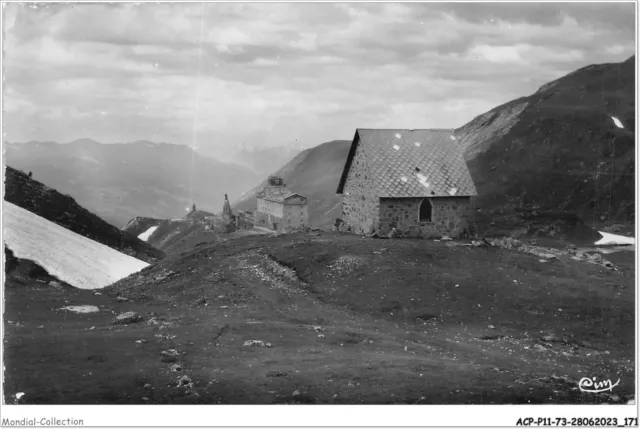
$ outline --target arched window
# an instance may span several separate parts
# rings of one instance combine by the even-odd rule
[[[419,213],[419,221],[422,222],[431,222],[432,220],[432,206],[431,202],[428,198],[424,198],[420,206]]]

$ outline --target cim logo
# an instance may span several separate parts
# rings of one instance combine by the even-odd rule
[[[598,393],[606,391],[612,391],[613,387],[617,386],[620,382],[620,378],[614,385],[610,380],[606,380],[598,382],[596,381],[596,377],[591,378],[583,377],[578,384],[579,389],[584,392]]]

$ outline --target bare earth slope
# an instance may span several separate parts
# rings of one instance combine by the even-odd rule
[[[84,208],[77,204],[74,199],[46,186],[42,183],[30,178],[23,172],[7,166],[5,170],[5,200],[78,234],[105,245],[125,254],[147,262],[152,263],[164,257],[164,253],[141,240],[136,236],[120,230]]]
[[[5,202],[3,206],[3,239],[15,258],[32,261],[44,269],[52,276],[72,286],[83,289],[96,289],[105,287],[149,265],[145,262],[126,255],[100,243],[96,242],[36,215],[11,203]]]
[[[535,94],[507,103],[479,116],[455,132],[466,149],[466,158],[479,195],[477,202],[480,207],[493,212],[514,210],[514,208],[571,212],[576,214],[591,226],[596,226],[602,221],[632,222],[634,218],[635,119],[634,96],[635,92],[634,57],[622,63],[593,65],[578,70],[543,86]],[[617,128],[612,117],[619,119],[625,128]]]
[[[350,145],[350,141],[341,140],[324,143],[313,148],[303,151],[274,174],[283,177],[288,188],[308,198],[309,221],[312,226],[319,227],[330,226],[341,213],[340,197],[335,194]],[[256,202],[256,194],[264,187],[264,182],[243,195],[233,203],[233,208],[238,210],[255,210]]]
[[[363,404],[626,403],[634,393],[634,258],[631,252],[606,255],[620,270],[614,271],[565,256],[541,264],[539,257],[499,248],[458,247],[442,242],[407,240],[378,240],[337,233],[300,233],[275,237],[251,237],[200,246],[165,259],[103,290],[101,297],[86,291],[63,291],[34,284],[7,284],[6,362],[5,389],[8,402],[16,392],[25,392],[24,403],[272,404],[277,403]],[[621,381],[612,391],[596,395],[579,391],[576,382],[585,376]],[[97,313],[77,315],[50,311],[67,300],[69,305],[91,304],[101,308]],[[113,316],[123,311],[136,311],[146,319],[128,326],[112,326]],[[57,370],[41,375],[42,359]],[[116,301],[116,296],[128,298],[125,302]]]

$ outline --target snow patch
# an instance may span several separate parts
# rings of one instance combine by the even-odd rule
[[[614,117],[611,117],[615,125],[619,128],[624,128],[623,124],[621,122],[618,118]]]
[[[144,268],[150,264],[119,252],[109,247],[68,230],[33,213],[4,200],[3,204],[4,218],[4,239],[6,244],[14,253],[17,258],[30,260],[41,266],[51,275],[70,285],[82,289],[97,289],[105,287]]]
[[[401,134],[400,133],[396,133],[395,136],[398,140],[399,139],[401,138]]]
[[[77,305],[75,306],[70,306],[62,307],[61,310],[65,310],[77,313],[81,313],[83,314],[88,313],[99,312],[99,308],[95,306],[89,305]]]
[[[159,226],[153,226],[147,229],[147,230],[139,235],[138,238],[146,242],[155,231],[158,227]]]
[[[603,237],[602,239],[594,243],[596,245],[635,245],[635,238],[617,235],[604,232],[598,231]]]
[[[421,184],[425,187],[429,187],[429,183],[427,181],[427,177],[424,175],[420,173],[417,173],[416,175],[420,184]]]

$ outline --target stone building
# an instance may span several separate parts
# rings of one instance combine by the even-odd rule
[[[257,209],[254,216],[254,222],[256,226],[263,226],[283,233],[302,226],[308,226],[308,217],[307,200],[304,196],[290,191],[284,183],[282,178],[277,176],[270,176],[267,181],[267,185],[257,196]]]
[[[455,237],[470,233],[471,197],[477,195],[476,190],[456,139],[450,130],[391,130],[357,129],[338,186],[337,193],[342,195],[343,208],[342,215],[342,228],[362,235],[376,231],[386,233],[395,228],[398,233],[412,237],[439,237],[443,235]]]
[[[214,214],[203,210],[197,210],[195,202],[192,207],[192,209],[185,217],[186,220],[189,220],[193,222],[198,222],[203,223],[209,218],[213,216],[214,216]]]

